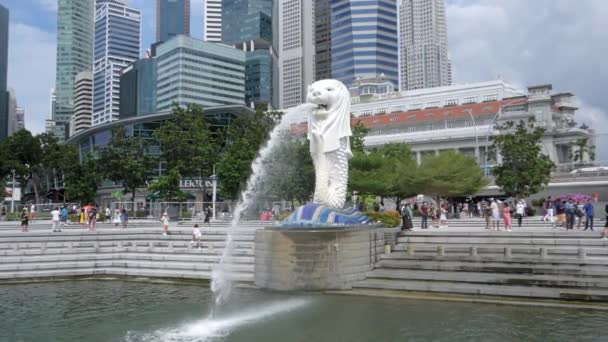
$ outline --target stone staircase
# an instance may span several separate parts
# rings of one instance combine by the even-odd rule
[[[551,299],[608,301],[608,241],[599,239],[599,232],[455,232],[419,231],[400,236],[392,253],[383,256],[365,280],[355,284],[355,289],[377,289],[468,294],[491,296],[529,297]]]
[[[191,244],[191,228],[170,228],[171,235],[166,236],[160,235],[160,228],[137,228],[124,230],[100,229],[95,232],[88,232],[81,228],[75,229],[64,229],[60,234],[34,230],[27,233],[15,232],[0,232],[0,281],[37,278],[99,275],[199,279],[210,279],[213,268],[219,261],[225,246],[226,233],[230,227],[216,224],[211,227],[202,227],[203,239],[200,247]],[[235,230],[232,258],[227,268],[236,281],[249,283],[253,282],[254,257],[254,239],[255,229],[262,227],[263,223],[252,222]]]

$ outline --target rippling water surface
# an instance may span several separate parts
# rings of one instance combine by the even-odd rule
[[[249,290],[236,290],[229,302],[211,316],[210,311],[212,299],[210,290],[202,285],[155,284],[117,281],[72,281],[66,282],[13,285],[0,285],[0,341],[48,342],[53,341],[179,341],[255,342],[260,341],[394,341],[607,341],[606,327],[608,312],[584,310],[506,306],[430,301],[323,295],[280,294]]]

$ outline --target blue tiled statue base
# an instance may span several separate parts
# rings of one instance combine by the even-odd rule
[[[286,228],[315,228],[349,226],[358,226],[372,224],[372,221],[365,215],[353,208],[342,209],[338,209],[315,203],[309,203],[299,207],[288,217],[279,224],[279,227]]]

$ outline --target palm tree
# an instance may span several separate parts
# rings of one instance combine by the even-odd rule
[[[571,144],[572,146],[570,157],[574,162],[582,163],[584,159],[585,155],[587,155],[591,161],[595,161],[595,145],[591,145],[589,142],[589,138],[583,138],[577,140]]]

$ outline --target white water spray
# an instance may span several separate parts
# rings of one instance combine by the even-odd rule
[[[215,297],[215,304],[220,305],[229,297],[233,283],[236,278],[234,274],[229,268],[232,263],[233,247],[233,236],[234,230],[238,227],[242,214],[248,210],[254,201],[258,185],[264,180],[266,173],[265,163],[272,154],[282,137],[285,130],[289,129],[289,125],[294,122],[298,115],[306,114],[311,112],[315,105],[305,103],[288,111],[287,113],[283,115],[279,123],[272,131],[266,144],[259,150],[257,158],[253,162],[251,167],[252,173],[247,182],[245,190],[241,193],[239,201],[236,205],[230,227],[227,232],[226,244],[219,263],[213,268],[212,275],[211,289]]]

